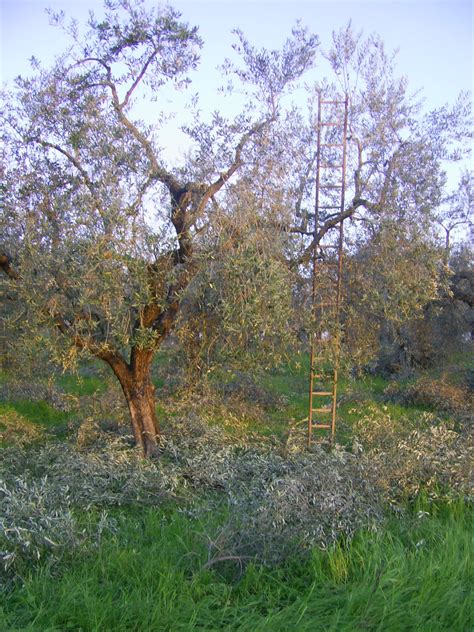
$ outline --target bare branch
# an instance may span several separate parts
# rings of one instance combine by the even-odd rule
[[[227,170],[223,173],[208,187],[203,195],[197,208],[193,215],[192,221],[194,222],[203,212],[208,202],[224,185],[243,164],[242,153],[246,145],[252,138],[277,119],[274,115],[253,125],[241,138],[236,148],[233,161]]]
[[[86,170],[75,156],[58,144],[52,143],[40,139],[36,139],[37,143],[46,148],[53,149],[67,158],[68,161],[78,170],[82,177],[85,185],[91,194],[94,200],[96,208],[100,213],[102,210],[102,206],[99,199],[96,194],[95,186]]]
[[[128,104],[131,97],[134,91],[137,87],[143,78],[148,68],[151,63],[155,58],[157,54],[157,51],[154,51],[149,57],[143,66],[140,72],[135,80],[127,92],[121,104],[120,104],[122,108],[125,108]]]

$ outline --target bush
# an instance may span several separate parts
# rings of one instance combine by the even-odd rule
[[[378,484],[384,489],[387,500],[398,502],[407,498],[411,500],[425,492],[433,500],[451,500],[455,497],[472,495],[472,486],[470,475],[474,454],[474,447],[472,437],[456,431],[444,424],[421,430],[416,430],[410,433],[408,437],[395,441],[389,450],[372,450],[368,455],[372,463],[373,470]]]
[[[230,441],[219,427],[209,428],[196,416],[174,421],[163,442],[164,455],[174,460],[175,465],[186,483],[195,489],[217,489],[223,492],[216,502],[225,501],[227,506],[227,520],[217,535],[210,537],[210,555],[217,558],[226,557],[251,558],[266,562],[276,562],[316,545],[325,548],[340,537],[350,538],[361,526],[372,526],[382,520],[381,497],[365,472],[366,463],[356,455],[339,449],[329,453],[316,445],[312,453],[279,454],[272,445],[249,446],[243,438]],[[214,496],[208,503],[193,505],[190,513],[213,511]]]
[[[428,407],[443,412],[454,414],[463,418],[467,415],[471,414],[474,409],[474,398],[472,393],[467,386],[450,383],[446,377],[434,378],[427,376],[422,376],[412,383],[406,385],[402,385],[396,382],[388,386],[385,390],[385,394],[388,399],[399,402],[405,405]]]
[[[474,454],[473,434],[466,425],[456,431],[453,423],[442,421],[432,412],[410,412],[410,418],[393,418],[386,407],[372,406],[354,425],[354,449],[366,458],[368,475],[370,475],[374,484],[380,489],[386,501],[398,504],[414,499],[422,493],[426,493],[434,500],[449,500],[461,496],[468,496],[473,493],[470,478],[470,469]]]
[[[71,498],[66,486],[60,489],[46,477],[36,480],[26,477],[15,476],[6,481],[0,479],[0,588],[16,577],[23,575],[27,569],[46,556],[56,561],[60,559],[64,551],[77,548],[83,539],[71,509]]]
[[[261,452],[250,450],[236,457],[230,464],[230,476],[223,480],[228,496],[228,521],[219,534],[214,544],[218,558],[230,551],[234,554],[252,557],[267,563],[279,562],[292,556],[299,556],[312,547],[326,548],[341,538],[348,540],[362,527],[373,527],[383,519],[380,495],[365,474],[363,462],[355,456],[343,451],[326,452],[322,449],[316,449],[312,454],[299,454],[283,457],[271,451]]]
[[[14,410],[7,408],[1,411],[0,422],[0,443],[19,446],[28,445],[39,440],[43,437],[43,430]]]
[[[159,506],[165,499],[179,496],[186,504],[181,508],[192,520],[225,513],[220,525],[207,533],[209,557],[208,565],[229,559],[243,561],[250,559],[272,564],[294,556],[299,557],[312,546],[326,548],[338,539],[350,540],[359,528],[375,528],[384,520],[384,506],[387,502],[398,505],[426,491],[433,500],[469,494],[469,469],[474,452],[468,436],[438,423],[433,413],[421,413],[418,428],[399,433],[404,420],[394,421],[386,409],[374,407],[356,425],[353,453],[337,447],[329,452],[316,444],[311,452],[301,451],[290,440],[285,454],[269,442],[257,446],[243,435],[233,438],[218,427],[211,427],[195,414],[172,419],[160,444],[161,458],[157,461],[144,460],[127,444],[127,438],[110,440],[104,448],[90,447],[87,452],[65,443],[36,447],[24,452],[11,448],[3,450],[0,466],[0,538],[4,576],[10,579],[45,557],[57,563],[65,550],[97,542],[97,522],[86,531],[80,529],[76,514],[126,505],[139,506]],[[105,517],[100,524],[101,529],[110,526]]]

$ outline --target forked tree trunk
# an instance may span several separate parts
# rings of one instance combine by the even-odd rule
[[[132,361],[129,365],[122,361],[109,363],[121,385],[130,413],[132,427],[136,443],[142,450],[143,456],[150,457],[157,453],[157,443],[160,433],[158,419],[156,413],[155,388],[151,380],[151,365],[152,355],[144,352],[138,352],[133,355]]]

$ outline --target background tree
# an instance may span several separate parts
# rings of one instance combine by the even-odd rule
[[[436,237],[439,214],[446,197],[446,165],[469,155],[472,124],[469,96],[462,94],[454,105],[425,113],[419,100],[410,94],[407,79],[396,76],[396,56],[387,54],[381,39],[374,35],[364,39],[349,26],[333,34],[333,46],[325,53],[337,81],[322,80],[314,87],[313,102],[319,92],[326,98],[339,98],[347,93],[349,101],[349,124],[346,205],[342,211],[320,216],[316,228],[313,208],[314,154],[301,152],[300,157],[304,164],[299,169],[300,185],[294,188],[293,219],[286,229],[294,236],[293,260],[303,278],[309,278],[308,263],[313,249],[321,240],[330,238],[331,228],[342,219],[346,219],[346,272],[345,277],[346,311],[343,315],[346,349],[352,360],[377,356],[382,329],[401,333],[402,324],[422,316],[424,307],[447,285]],[[467,199],[468,179],[464,179],[456,199]],[[307,138],[315,128],[314,117],[309,116]],[[309,313],[309,306],[303,306],[303,310]],[[335,110],[334,118],[341,118]]]
[[[152,124],[141,121],[135,112],[139,94],[159,103],[160,93],[169,83],[180,89],[189,82],[189,73],[197,64],[201,42],[196,29],[180,21],[180,15],[169,7],[147,10],[139,0],[106,1],[104,18],[89,17],[88,31],[82,38],[75,23],[65,27],[62,16],[52,16],[72,37],[72,48],[48,70],[34,62],[34,75],[29,79],[18,78],[12,91],[3,95],[2,115],[3,165],[4,172],[1,264],[9,294],[24,306],[24,326],[42,337],[65,367],[73,365],[79,355],[91,355],[109,364],[120,383],[129,407],[135,439],[145,455],[153,455],[159,430],[150,371],[153,356],[174,325],[184,291],[197,270],[196,235],[204,232],[213,220],[208,205],[258,147],[258,142],[278,116],[280,98],[297,78],[312,65],[318,42],[302,28],[295,29],[281,51],[255,50],[238,32],[240,64],[225,71],[243,86],[251,101],[233,121],[215,114],[210,122],[197,123],[189,132],[194,147],[184,168],[172,170],[165,165],[157,134],[166,115],[158,114]]]
[[[416,336],[408,335],[409,323],[422,323],[427,305],[448,291],[448,278],[437,242],[437,223],[446,198],[446,164],[466,156],[469,148],[466,143],[472,136],[469,98],[462,94],[455,105],[424,113],[421,101],[410,93],[407,80],[396,76],[396,56],[388,54],[378,36],[364,38],[349,26],[333,34],[333,47],[326,53],[336,81],[322,80],[309,92],[309,106],[306,111],[296,106],[287,110],[260,141],[258,165],[250,160],[220,201],[235,230],[244,207],[251,212],[253,227],[251,232],[264,242],[266,234],[274,243],[282,269],[292,279],[294,294],[293,331],[308,332],[312,327],[310,301],[311,254],[318,243],[331,237],[331,231],[342,218],[346,220],[346,272],[344,278],[344,346],[347,360],[359,366],[380,356],[382,346],[393,367],[425,363],[428,356],[428,334],[422,350],[412,343]],[[316,117],[314,109],[319,92],[326,98],[340,98],[346,92],[349,99],[349,127],[346,207],[341,211],[320,216],[315,228],[314,195],[316,163]],[[211,318],[204,318],[206,311],[195,311],[202,327],[194,320],[190,326],[206,353],[202,328],[212,337],[214,350],[225,341],[224,330],[215,309]],[[334,118],[340,118],[340,112],[333,111]],[[241,332],[244,337],[249,328],[243,327]]]
[[[457,231],[461,226],[472,238],[474,207],[474,178],[472,172],[465,170],[461,177],[456,191],[448,195],[442,207],[438,212],[436,218],[444,236],[445,259],[447,264],[450,258],[453,233]]]

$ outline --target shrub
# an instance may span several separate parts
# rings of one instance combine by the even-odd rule
[[[0,589],[15,577],[20,576],[31,566],[46,556],[55,561],[59,560],[65,550],[75,549],[83,539],[71,510],[71,498],[67,487],[59,488],[46,477],[36,480],[26,477],[15,476],[6,481],[0,479]]]
[[[385,390],[385,394],[388,399],[407,405],[428,407],[443,412],[453,414],[464,419],[474,411],[474,398],[472,393],[466,386],[450,383],[446,377],[434,378],[427,376],[422,376],[412,383],[406,385],[402,385],[396,382],[388,386]]]
[[[229,513],[228,519],[214,545],[219,555],[224,551],[231,551],[240,555],[250,556],[265,562],[278,562],[290,556],[301,555],[304,550],[315,546],[326,548],[340,538],[350,539],[360,527],[373,527],[382,520],[381,497],[364,472],[364,464],[358,457],[340,450],[328,453],[321,448],[310,454],[299,454],[283,457],[271,451],[259,452],[252,450],[237,456],[231,464],[231,475],[224,482],[228,493]]]
[[[45,557],[57,562],[65,551],[96,542],[99,525],[95,523],[86,531],[80,529],[75,513],[126,505],[160,505],[164,499],[178,496],[187,503],[180,508],[193,520],[225,510],[220,526],[214,525],[207,534],[210,565],[228,559],[242,561],[253,559],[272,564],[302,553],[313,546],[325,548],[340,538],[350,540],[359,528],[375,528],[383,520],[386,501],[398,504],[425,491],[435,499],[469,494],[469,467],[474,453],[466,435],[438,423],[433,413],[422,413],[417,427],[400,433],[404,420],[393,421],[388,411],[374,406],[356,425],[353,453],[338,447],[328,451],[317,445],[310,452],[299,450],[296,442],[290,441],[285,454],[269,442],[258,445],[244,436],[230,437],[222,428],[209,426],[196,413],[172,419],[160,444],[161,457],[158,461],[144,460],[127,443],[127,438],[100,439],[101,448],[90,447],[86,452],[71,444],[52,444],[21,451],[12,448],[4,449],[0,466],[0,544],[4,575],[10,579]],[[100,523],[100,529],[114,526],[104,518]]]
[[[414,499],[422,492],[426,492],[434,500],[449,500],[456,496],[468,496],[473,493],[470,478],[470,469],[474,455],[473,432],[466,426],[456,430],[454,425],[441,420],[432,412],[420,412],[410,411],[410,417],[393,419],[387,407],[372,406],[367,408],[366,414],[358,419],[353,428],[355,450],[367,459],[367,471],[374,483],[382,492],[385,499],[391,503],[398,503]]]
[[[367,455],[371,462],[373,474],[377,483],[384,491],[386,498],[391,502],[416,498],[421,492],[426,493],[433,500],[450,500],[461,495],[472,497],[471,469],[474,456],[474,447],[471,436],[455,431],[444,423],[421,430],[412,431],[407,437],[394,441],[388,449],[373,449]]]
[[[210,538],[210,557],[225,557],[252,558],[267,562],[275,562],[314,546],[326,547],[340,537],[351,538],[358,528],[375,524],[382,519],[381,497],[365,472],[366,463],[356,455],[339,449],[329,453],[316,445],[312,453],[279,454],[272,445],[250,446],[243,440],[231,442],[219,428],[209,428],[196,416],[175,421],[163,444],[164,453],[174,461],[187,484],[193,487],[222,490],[227,506],[228,517],[218,534]],[[210,511],[215,500],[211,499],[209,504],[199,505],[199,511]],[[193,506],[191,510],[193,516],[197,508]]]
[[[39,440],[43,437],[43,430],[28,420],[16,411],[11,409],[6,408],[2,410],[0,417],[0,443],[19,446],[26,445]]]

